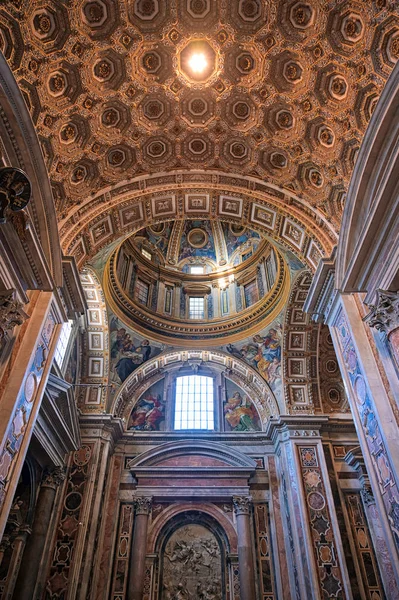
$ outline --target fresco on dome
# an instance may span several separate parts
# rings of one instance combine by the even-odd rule
[[[157,431],[164,430],[165,424],[165,412],[164,389],[164,379],[162,379],[151,386],[139,399],[132,411],[129,419],[127,429],[138,431]]]
[[[180,242],[179,262],[188,258],[206,258],[216,262],[215,246],[211,222],[204,220],[187,220],[185,223]]]
[[[226,379],[226,397],[223,407],[223,411],[226,431],[257,431],[261,430],[260,420],[257,412],[253,404],[250,400],[244,393],[239,386],[229,379]]]
[[[115,315],[111,314],[109,319],[110,327],[110,377],[111,381],[117,384],[123,383],[135,369],[151,358],[162,352],[163,346],[154,343],[149,340],[139,336],[120,321]]]
[[[247,338],[235,344],[227,344],[226,349],[232,355],[244,361],[256,370],[266,381],[274,393],[277,399],[281,399],[282,389],[281,368],[282,324],[282,313],[272,324],[251,338]]]
[[[230,224],[223,222],[221,223],[225,239],[227,251],[229,259],[240,247],[244,251],[247,246],[249,251],[251,248],[255,251],[260,241],[260,235],[256,232],[238,225]],[[239,262],[240,258],[238,256],[234,262],[235,264]]]
[[[284,249],[284,253],[289,266],[291,270],[291,271],[295,272],[297,271],[305,268],[305,265],[298,259],[294,253],[289,250]]]
[[[104,270],[104,269],[108,259],[113,251],[120,242],[121,240],[119,239],[112,242],[104,247],[89,261],[88,266],[92,266],[101,282]]]
[[[168,247],[169,242],[172,228],[172,222],[166,222],[164,223],[158,223],[151,226],[143,229],[138,232],[135,237],[142,237],[149,241],[151,245],[152,245],[165,254]]]

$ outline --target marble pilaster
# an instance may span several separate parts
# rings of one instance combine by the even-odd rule
[[[233,496],[233,504],[237,525],[238,547],[238,553],[240,580],[240,596],[241,600],[252,600],[256,597],[255,586],[255,570],[251,532],[251,522],[252,498],[245,496]]]
[[[129,567],[129,576],[127,600],[142,600],[144,582],[147,539],[148,521],[152,506],[152,498],[148,497],[138,497],[134,499],[135,511],[135,520]]]

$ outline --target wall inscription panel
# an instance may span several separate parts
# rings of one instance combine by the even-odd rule
[[[171,535],[165,547],[162,558],[163,567],[162,572],[161,600],[169,600],[179,598],[190,600],[199,600],[205,598],[211,598],[215,600],[222,600],[222,554],[218,541],[212,532],[201,524],[189,524],[179,528]]]

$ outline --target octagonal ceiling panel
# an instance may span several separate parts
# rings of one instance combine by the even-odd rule
[[[386,80],[399,57],[399,18],[394,4],[382,0],[327,3],[322,0],[288,1],[239,0],[230,3],[184,0],[102,0],[56,1],[5,0],[0,11],[0,46],[16,76],[36,125],[47,161],[60,220],[75,207],[115,182],[175,169],[223,169],[241,175],[251,175],[290,190],[320,210],[338,229],[337,194],[343,199],[355,163],[359,145]],[[204,81],[181,72],[181,55],[192,41],[202,40],[216,54],[214,70]]]

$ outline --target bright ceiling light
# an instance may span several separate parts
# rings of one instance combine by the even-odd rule
[[[195,53],[189,58],[188,63],[189,67],[193,73],[202,74],[208,65],[205,55],[202,53]]]

